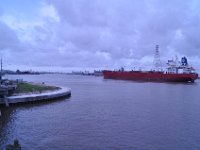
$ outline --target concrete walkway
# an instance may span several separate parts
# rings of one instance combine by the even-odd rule
[[[47,92],[43,93],[34,94],[26,95],[12,96],[6,97],[6,102],[7,100],[8,105],[11,104],[22,103],[38,101],[54,99],[59,98],[66,97],[70,97],[71,95],[71,91],[70,89],[65,87],[61,87],[61,89],[54,91]],[[0,104],[6,104],[4,103],[0,101]]]

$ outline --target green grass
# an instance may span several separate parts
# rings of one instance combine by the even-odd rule
[[[28,83],[19,83],[17,86],[17,87],[14,93],[23,93],[38,92],[42,92],[52,90],[56,90],[60,88],[53,86],[40,85]]]

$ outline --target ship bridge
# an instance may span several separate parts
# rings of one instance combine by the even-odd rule
[[[181,74],[185,73],[183,74],[195,73],[195,69],[192,67],[188,65],[188,62],[186,57],[182,57],[181,61],[179,61],[177,55],[174,61],[172,58],[172,60],[168,60],[167,66],[168,65],[167,69],[167,73],[172,73]]]

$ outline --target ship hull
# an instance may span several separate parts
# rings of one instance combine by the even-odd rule
[[[108,79],[125,80],[142,81],[159,82],[193,82],[198,78],[198,74],[194,73],[186,74],[170,74],[159,72],[149,72],[131,71],[108,71],[106,69],[103,73],[104,79]]]

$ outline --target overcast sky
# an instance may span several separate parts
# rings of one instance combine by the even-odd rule
[[[176,55],[180,58],[184,56],[188,57],[188,62],[198,69],[200,69],[200,0],[0,0],[0,55],[3,59],[5,69],[19,69],[24,70],[29,69],[38,70],[67,71],[81,69],[109,69],[118,68],[122,66],[126,66],[126,68],[141,67],[147,67],[152,66],[154,54],[155,45],[159,43],[161,60],[163,64]]]

